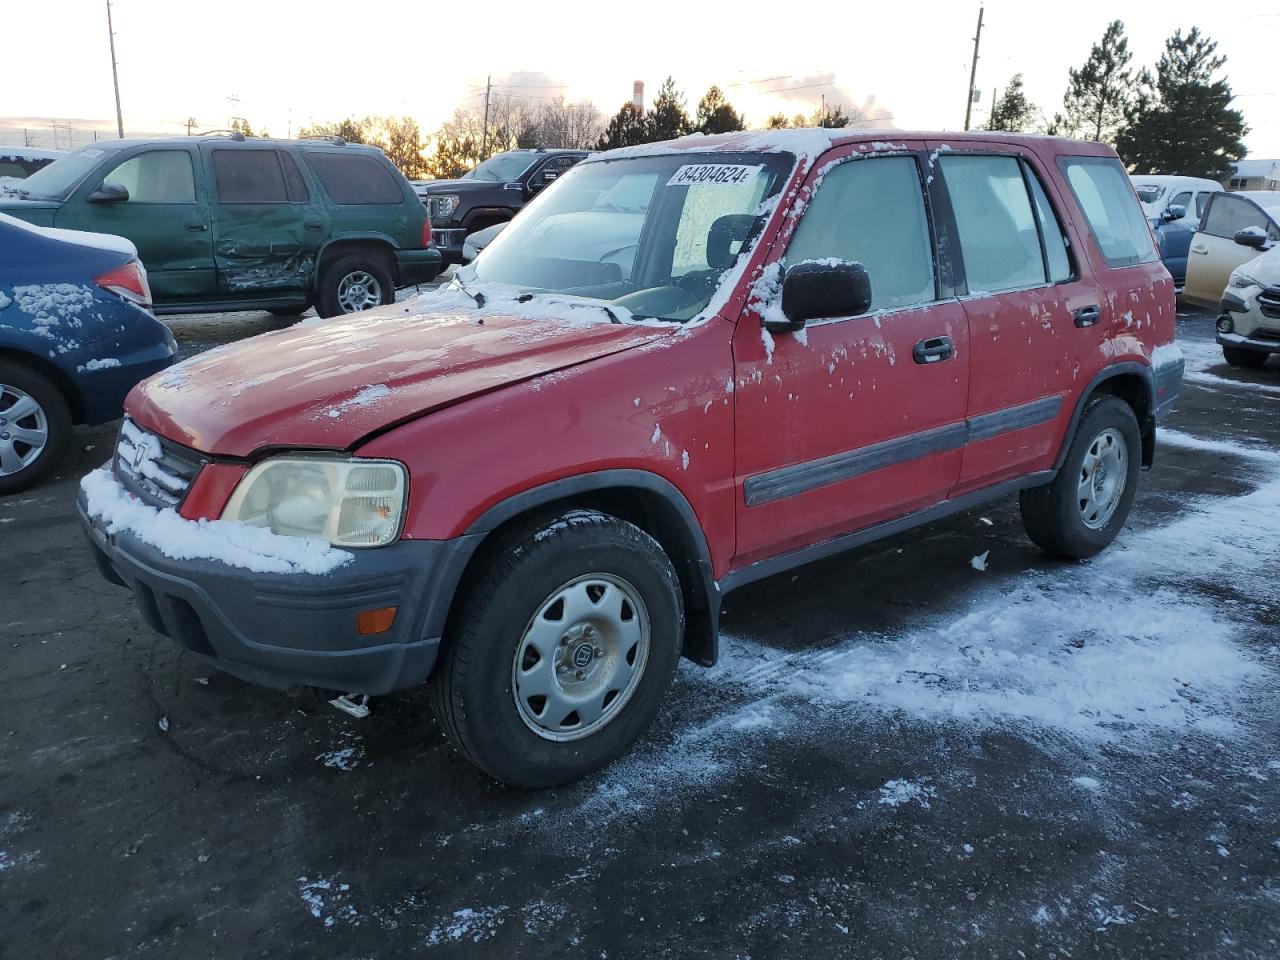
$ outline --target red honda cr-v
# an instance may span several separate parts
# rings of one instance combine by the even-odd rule
[[[220,669],[257,683],[378,694],[427,683],[441,722],[463,754],[497,779],[533,787],[568,781],[617,758],[649,725],[681,654],[705,665],[716,661],[719,603],[729,589],[1000,496],[1019,493],[1027,534],[1049,553],[1084,558],[1107,546],[1127,520],[1140,468],[1152,463],[1156,422],[1173,404],[1181,382],[1172,285],[1122,165],[1107,145],[1006,135],[791,131],[694,138],[594,155],[552,185],[446,289],[354,317],[299,326],[200,355],[134,390],[113,462],[85,479],[79,505],[105,576],[130,588],[147,623]]]

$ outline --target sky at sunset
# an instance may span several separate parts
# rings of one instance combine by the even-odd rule
[[[208,5],[179,0],[116,0],[113,7],[126,133],[182,134],[190,116],[200,129],[222,128],[234,114],[279,137],[310,122],[373,114],[412,115],[428,134],[460,103],[482,104],[486,74],[510,97],[589,99],[608,115],[629,98],[633,80],[644,79],[650,101],[665,75],[672,74],[693,108],[709,84],[719,84],[754,127],[775,112],[810,112],[821,100],[858,107],[882,125],[908,129],[961,129],[978,3],[813,4],[624,2],[539,4],[498,0],[466,5],[367,0],[357,3],[226,0]],[[1136,63],[1153,65],[1168,34],[1197,25],[1216,41],[1250,131],[1246,139],[1252,156],[1280,157],[1280,77],[1273,66],[1280,46],[1280,17],[1259,4],[1237,7],[1171,0],[1161,4],[1083,0],[1063,7],[994,0],[986,4],[975,125],[984,120],[993,93],[1021,71],[1030,97],[1049,116],[1060,107],[1069,67],[1081,64],[1111,18],[1124,19]],[[55,120],[60,146],[115,133],[105,0],[45,0],[14,5],[3,18],[4,55],[0,62],[0,143],[21,143],[25,127],[36,145],[53,146]]]

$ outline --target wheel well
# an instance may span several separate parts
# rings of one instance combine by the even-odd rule
[[[1126,402],[1133,410],[1137,419],[1142,439],[1142,462],[1144,467],[1150,467],[1154,457],[1155,435],[1155,425],[1148,385],[1141,376],[1135,373],[1124,373],[1106,379],[1099,383],[1089,395],[1089,399],[1100,394],[1112,395]]]
[[[452,601],[446,623],[450,625],[465,605],[467,593],[494,550],[513,532],[547,521],[572,509],[596,510],[637,526],[655,539],[671,561],[679,579],[686,616],[686,627],[682,656],[704,665],[713,665],[716,659],[719,604],[708,561],[703,559],[697,542],[676,508],[660,495],[643,489],[617,487],[586,491],[535,506],[506,520],[485,535],[467,563]]]
[[[79,390],[73,381],[66,373],[46,359],[32,353],[0,346],[0,359],[12,360],[30,367],[46,377],[56,386],[66,401],[71,412],[73,422],[82,423],[84,419],[84,410]]]
[[[315,284],[318,285],[323,271],[337,259],[350,254],[371,254],[381,259],[384,265],[398,285],[393,249],[388,242],[371,239],[336,240],[323,250],[315,272]]]

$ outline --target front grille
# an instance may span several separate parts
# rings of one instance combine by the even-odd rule
[[[1259,307],[1264,316],[1275,319],[1280,319],[1280,286],[1271,286],[1259,293],[1257,298]]]
[[[180,506],[190,486],[205,460],[196,452],[159,437],[141,428],[127,418],[123,422],[113,461],[114,474],[128,490],[144,502],[159,508]]]

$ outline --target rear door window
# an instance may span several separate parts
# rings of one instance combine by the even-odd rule
[[[1045,258],[1041,248],[1040,229],[1018,158],[1004,156],[971,156],[947,154],[939,160],[955,216],[969,292],[998,292],[1044,284],[1046,280]]]
[[[211,152],[218,198],[222,203],[284,203],[290,199],[279,157],[276,150],[240,150],[216,149]]]
[[[195,193],[193,168],[190,154],[184,150],[155,150],[138,154],[119,164],[104,177],[104,181],[120,184],[128,190],[128,203],[151,203],[156,204],[195,203]]]
[[[1168,205],[1169,207],[1180,206],[1184,208],[1184,211],[1188,211],[1191,206],[1191,193],[1188,191],[1175,195]]]
[[[397,204],[405,200],[401,185],[387,168],[373,157],[357,154],[307,152],[306,159],[332,201],[340,205]]]
[[[1119,161],[1100,157],[1066,157],[1059,161],[1072,191],[1083,212],[1092,234],[1108,266],[1119,267],[1157,260],[1150,228]]]
[[[1065,232],[1050,203],[1038,176],[1031,170],[1024,167],[1030,185],[1038,222],[1044,242],[1048,282],[1057,283],[1072,279],[1075,275],[1068,251],[1068,246]]]
[[[837,166],[824,176],[789,244],[784,261],[788,264],[831,258],[862,263],[868,272],[872,293],[871,310],[902,308],[936,299],[932,246],[917,163],[914,157],[883,157],[848,161]]]

